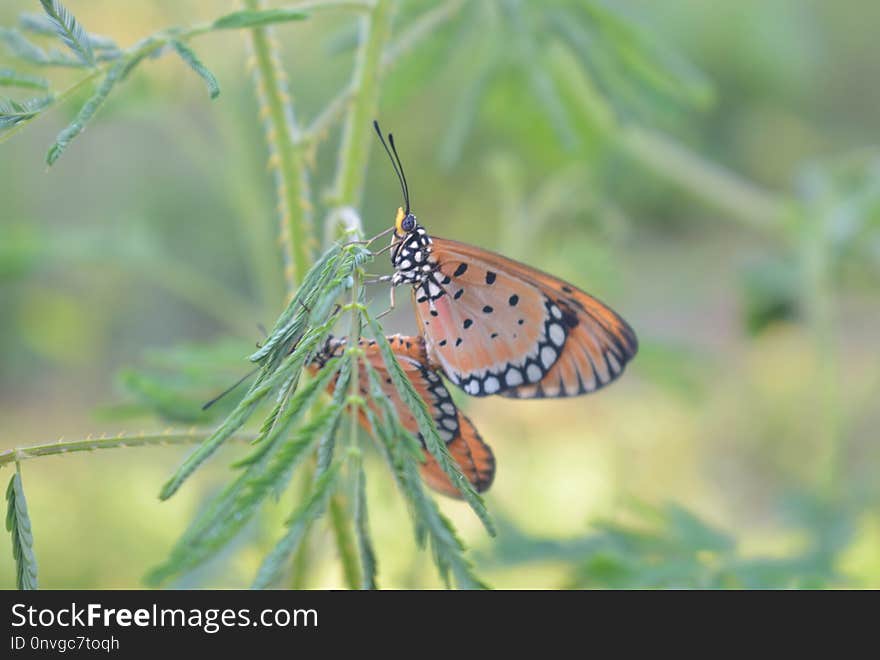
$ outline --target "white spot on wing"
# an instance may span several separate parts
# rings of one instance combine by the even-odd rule
[[[488,394],[493,394],[500,390],[500,383],[497,377],[493,376],[488,376],[490,377],[486,378],[483,384],[484,391]]]
[[[546,370],[550,368],[555,361],[557,357],[557,352],[552,346],[546,345],[541,349],[540,355],[542,364]]]
[[[526,374],[528,381],[533,383],[541,380],[543,374],[540,368],[537,364],[531,363],[533,364],[529,364],[526,370]]]
[[[505,381],[507,385],[512,387],[519,385],[523,383],[523,379],[522,375],[518,369],[512,367],[508,369],[508,370],[505,376]]]
[[[557,346],[561,347],[565,340],[565,334],[564,330],[560,324],[554,323],[549,326],[549,336],[551,341]]]

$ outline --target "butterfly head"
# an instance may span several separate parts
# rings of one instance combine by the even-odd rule
[[[409,190],[402,164],[394,141],[393,134],[389,133],[386,141],[379,127],[378,122],[374,121],[374,128],[389,158],[400,183],[405,206],[398,208],[393,229],[394,233],[391,244],[391,262],[395,269],[395,273],[392,279],[393,284],[411,283],[416,284],[424,281],[433,268],[430,258],[431,240],[423,226],[419,224],[415,216],[411,211]]]
[[[399,206],[395,221],[395,237],[399,240],[405,238],[409,233],[414,231],[418,225],[416,217],[411,213]]]

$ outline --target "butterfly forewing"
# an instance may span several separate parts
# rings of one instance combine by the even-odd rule
[[[615,380],[638,349],[635,334],[626,322],[600,301],[567,283],[523,264],[475,247],[445,239],[433,238],[431,256],[437,266],[436,284],[442,288],[442,294],[431,296],[424,286],[414,289],[417,313],[430,360],[437,363],[452,381],[470,394],[480,396],[499,393],[509,397],[526,398],[575,396],[593,391]]]
[[[469,419],[458,410],[438,374],[428,366],[425,345],[421,337],[408,337],[396,335],[387,338],[397,360],[417,392],[428,405],[440,437],[444,442],[464,475],[479,493],[491,486],[496,465],[491,450],[483,441]],[[418,423],[412,412],[403,402],[393,384],[378,346],[372,341],[361,340],[360,346],[364,353],[363,359],[378,373],[383,394],[393,405],[403,427],[421,440]],[[448,496],[460,498],[460,494],[429,452],[424,449],[425,462],[419,466],[422,478],[433,489]],[[370,396],[369,376],[362,368],[359,372],[359,385],[361,396],[370,401],[369,405],[378,415],[379,409]],[[344,340],[331,340],[325,349],[324,359],[343,350]],[[361,414],[360,423],[370,431],[370,425],[366,415]]]

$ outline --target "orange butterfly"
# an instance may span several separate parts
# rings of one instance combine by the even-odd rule
[[[444,441],[463,474],[478,492],[485,492],[492,483],[495,472],[495,459],[491,450],[482,439],[470,420],[457,409],[438,374],[429,367],[423,338],[395,335],[387,338],[396,358],[418,393],[428,405],[436,425],[440,438]],[[375,341],[361,339],[359,345],[365,353],[363,358],[379,375],[383,393],[393,404],[403,426],[421,440],[417,420],[401,399],[388,374],[383,358]],[[425,462],[420,465],[421,475],[426,484],[436,491],[451,497],[460,498],[460,494],[428,450],[424,448]],[[332,357],[341,354],[346,341],[331,336],[309,367],[314,373]],[[359,369],[359,388],[364,399],[369,400],[371,409],[379,415],[378,409],[369,394],[369,380],[365,369]],[[361,411],[360,422],[368,431],[372,430],[366,415]],[[336,383],[335,379],[328,388],[332,391]]]
[[[566,397],[590,393],[614,381],[637,352],[637,341],[634,331],[620,316],[595,298],[564,281],[493,252],[459,242],[430,236],[410,211],[408,187],[392,135],[388,134],[389,149],[376,122],[374,126],[400,180],[406,208],[398,208],[390,248],[394,275],[385,278],[394,286],[412,284],[417,318],[430,363],[439,366],[452,382],[472,396],[501,395],[518,398]]]

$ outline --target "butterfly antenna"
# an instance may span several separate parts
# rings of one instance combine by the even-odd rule
[[[398,168],[399,156],[395,162],[396,150],[395,148],[393,155],[382,133],[377,120],[373,120],[373,125],[381,143],[391,161],[393,169],[398,177],[406,206],[406,214],[410,213],[410,207],[408,189],[405,178],[402,172],[402,167]],[[389,132],[389,138],[393,148],[393,137]]]
[[[222,398],[234,390],[245,381],[256,373],[259,369],[259,366],[246,374],[232,385],[203,405],[201,409],[204,411],[209,408]]]
[[[404,190],[404,194],[406,205],[406,214],[409,214],[410,210],[410,200],[408,186],[401,160],[397,151],[393,136],[393,134],[389,133],[388,138],[394,157],[396,158]]]

